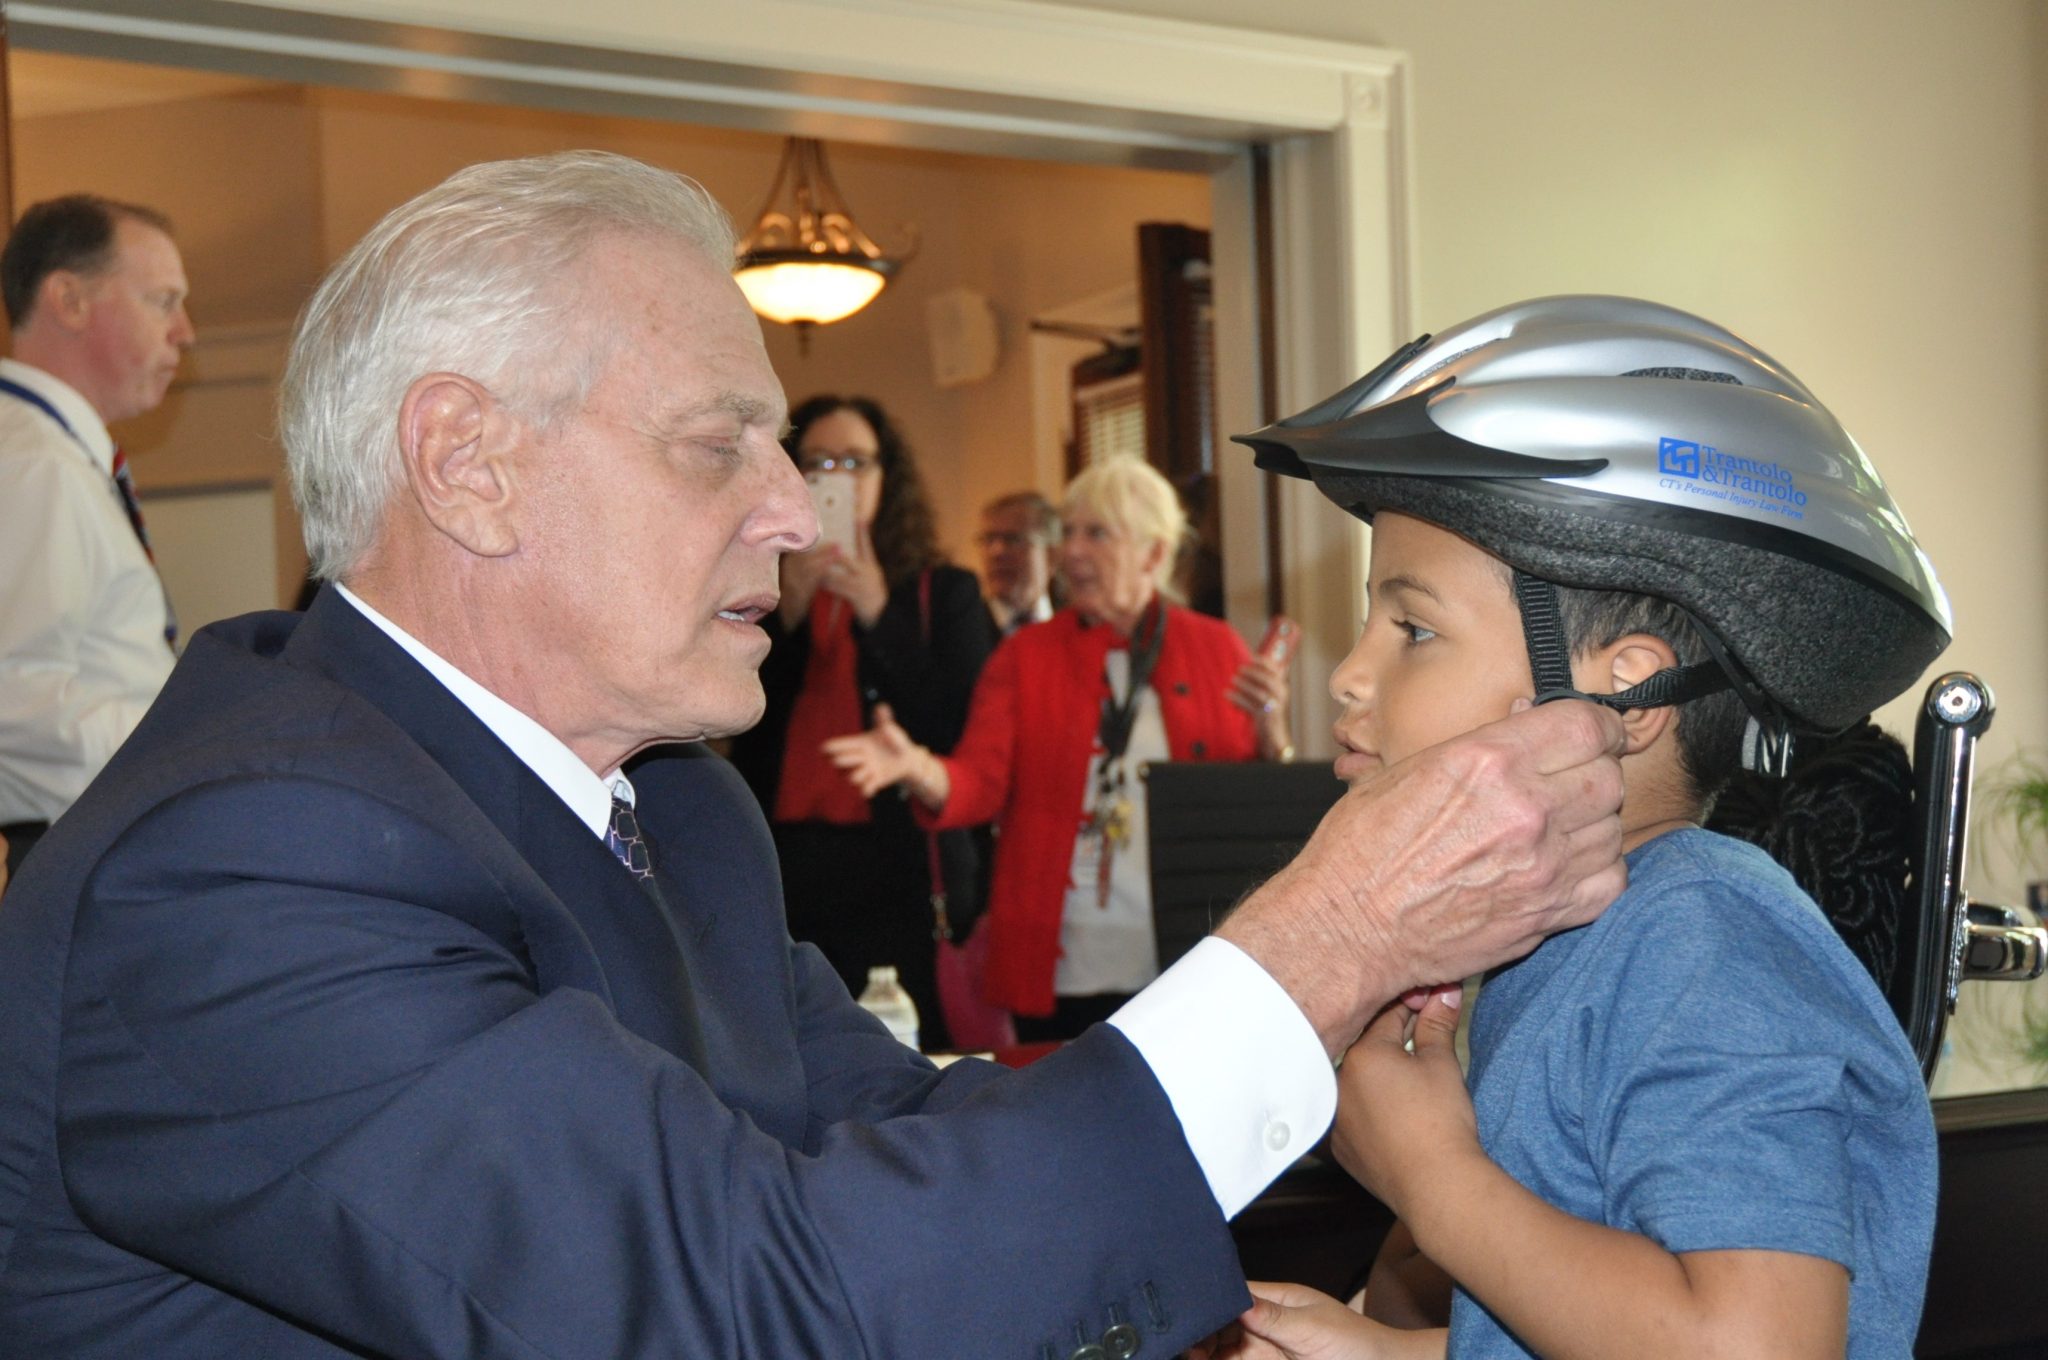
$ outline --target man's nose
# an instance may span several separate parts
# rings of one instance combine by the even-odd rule
[[[770,451],[761,455],[769,461],[768,481],[764,491],[764,499],[756,514],[755,523],[779,551],[798,552],[810,549],[819,539],[821,531],[814,504],[801,472],[779,447],[771,442]]]
[[[185,308],[181,305],[174,314],[168,337],[170,343],[180,349],[188,348],[196,341],[196,330]]]

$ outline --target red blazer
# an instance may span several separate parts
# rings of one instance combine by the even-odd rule
[[[1094,746],[1102,702],[1109,697],[1103,661],[1116,638],[1111,628],[1086,623],[1071,609],[1044,623],[1023,628],[1001,644],[979,678],[963,738],[945,762],[952,786],[944,809],[921,820],[940,828],[999,823],[987,916],[980,928],[990,933],[983,991],[989,1001],[1025,1015],[1050,1014],[1061,923],[1076,835],[1085,822],[1083,787]],[[1249,647],[1226,623],[1188,610],[1168,606],[1163,640],[1151,683],[1159,702],[1173,760],[1245,761],[1256,756],[1256,734],[1252,716],[1227,700],[1229,682],[1250,657]]]

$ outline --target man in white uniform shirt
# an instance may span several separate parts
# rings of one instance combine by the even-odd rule
[[[0,611],[0,833],[6,837],[10,870],[89,783],[145,713],[173,667],[174,627],[108,425],[144,414],[159,405],[195,332],[185,312],[186,277],[166,219],[152,210],[83,194],[34,204],[22,217],[0,257],[0,289],[14,333],[14,357],[0,361]]]

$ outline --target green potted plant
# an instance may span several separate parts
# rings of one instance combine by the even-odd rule
[[[2010,838],[2017,863],[2030,872],[2048,866],[2048,770],[2037,756],[2024,752],[2014,757],[2000,774],[1991,791],[1990,806],[1995,825]],[[2022,1052],[2027,1060],[2048,1069],[2048,1017],[2029,1006],[2022,1032]],[[2037,898],[2041,884],[2030,882],[2027,905],[2038,913],[2045,905]]]

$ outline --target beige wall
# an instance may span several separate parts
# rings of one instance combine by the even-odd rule
[[[89,191],[154,206],[173,217],[192,288],[192,315],[198,328],[266,322],[293,315],[321,266],[317,222],[318,173],[314,158],[314,115],[300,91],[282,87],[275,90],[20,119],[14,129],[15,199],[18,207],[63,193]]]

